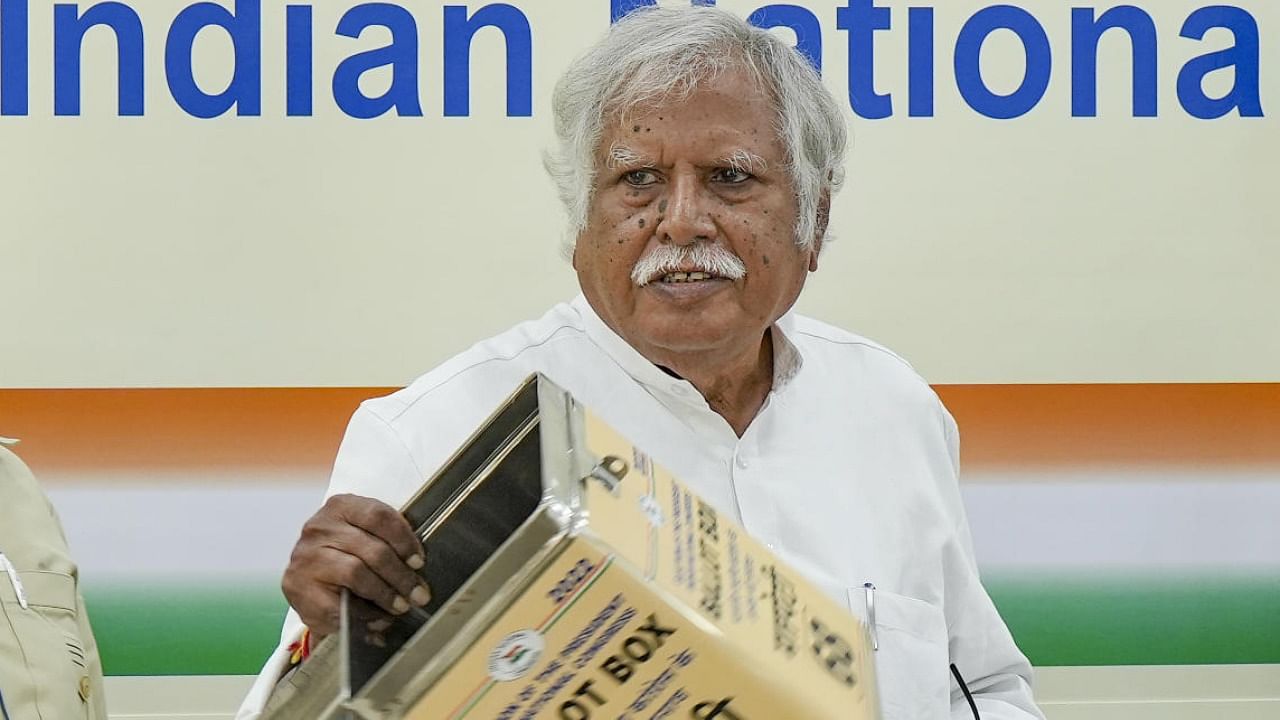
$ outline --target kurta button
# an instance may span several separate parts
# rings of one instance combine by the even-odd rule
[[[736,458],[736,464],[739,468],[744,469],[748,468],[749,464],[748,460],[744,457],[740,456]]]
[[[89,698],[91,689],[91,684],[89,676],[85,675],[80,678],[78,687],[79,695],[82,700],[87,702]]]

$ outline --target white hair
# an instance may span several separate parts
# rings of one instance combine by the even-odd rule
[[[728,70],[744,69],[771,99],[776,111],[775,131],[785,150],[797,206],[796,243],[808,248],[818,239],[819,217],[827,212],[825,201],[840,188],[847,132],[840,108],[808,60],[780,39],[723,10],[704,6],[680,7],[649,6],[638,9],[617,22],[607,36],[571,65],[554,90],[553,103],[557,147],[546,154],[545,163],[569,217],[566,251],[570,251],[586,224],[588,210],[595,188],[596,162],[606,121],[612,118],[624,123],[627,113],[641,106],[684,99]],[[620,162],[624,148],[609,148],[609,162]],[[734,156],[730,161],[747,165],[760,159]]]

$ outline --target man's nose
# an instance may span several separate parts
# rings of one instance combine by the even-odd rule
[[[681,176],[668,184],[668,192],[659,202],[661,221],[656,229],[660,239],[665,242],[681,245],[714,240],[717,232],[716,225],[710,211],[711,199],[707,195],[706,190],[696,178]],[[664,200],[667,207],[661,208]]]

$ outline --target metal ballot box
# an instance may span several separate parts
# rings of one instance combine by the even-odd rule
[[[554,384],[539,375],[526,381],[402,510],[424,541],[428,563],[422,572],[434,595],[426,610],[401,616],[385,634],[368,632],[369,606],[345,597],[342,632],[327,639],[277,690],[263,717],[272,720],[362,719],[375,720],[690,719],[701,720],[878,720],[879,712],[869,635],[861,621],[808,583]]]

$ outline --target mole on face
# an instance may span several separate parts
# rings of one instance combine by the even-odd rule
[[[766,253],[765,255],[762,255],[762,262],[764,266],[769,266],[770,262],[769,258]]]
[[[645,226],[645,219],[641,217],[638,221],[638,227],[640,228],[644,228]]]
[[[665,213],[668,204],[666,199],[664,199],[659,202],[658,209],[659,213]]]
[[[639,132],[641,128],[639,124],[633,126],[632,131],[635,132]]]

